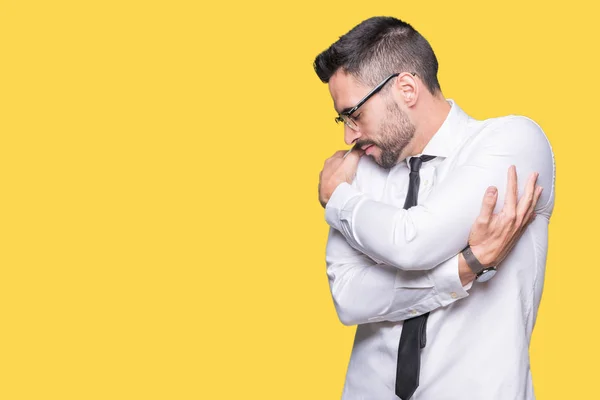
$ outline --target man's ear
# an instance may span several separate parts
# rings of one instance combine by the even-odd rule
[[[415,76],[411,73],[405,72],[399,75],[396,80],[394,86],[395,90],[394,91],[398,101],[405,105],[407,107],[411,107],[416,103],[419,93],[419,86]]]

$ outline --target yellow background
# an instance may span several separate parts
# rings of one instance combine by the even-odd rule
[[[334,2],[308,0],[300,2],[68,1],[0,1],[0,399],[334,399],[340,396],[354,331],[338,322],[327,287],[324,259],[327,226],[317,199],[317,178],[324,159],[344,146],[327,89],[311,70],[314,57],[352,27],[372,15],[392,15],[408,21],[428,39],[439,57],[441,89],[471,115],[480,119],[510,114],[525,114],[541,124],[554,148],[558,170],[556,206],[551,222],[546,285],[531,348],[534,383],[538,399],[591,399],[597,392],[597,361],[600,355],[596,317],[600,273],[597,260],[598,104],[597,12],[581,0],[549,6],[547,1],[479,2],[354,1]]]

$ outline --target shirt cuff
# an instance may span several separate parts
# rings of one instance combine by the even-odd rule
[[[434,285],[438,293],[437,299],[439,300],[441,306],[445,306],[457,300],[468,296],[470,294],[466,291],[471,288],[472,282],[468,283],[467,285],[463,286],[460,280],[459,271],[459,254],[440,264],[431,270],[429,271],[430,277],[434,282]]]
[[[354,207],[359,200],[362,193],[346,182],[343,182],[334,190],[325,208],[325,219],[328,224],[339,231],[342,231],[342,220],[349,222],[352,216],[352,211]]]

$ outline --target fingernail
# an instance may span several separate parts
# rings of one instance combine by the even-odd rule
[[[493,188],[489,188],[487,192],[487,194],[488,196],[492,196],[496,194],[496,189],[494,186]]]

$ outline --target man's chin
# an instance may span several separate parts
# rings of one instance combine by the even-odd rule
[[[373,158],[373,159],[379,166],[383,168],[388,169],[392,168],[395,164],[390,165],[382,163],[381,157],[380,157],[373,155],[369,155],[369,157]]]
[[[383,160],[383,156],[382,152],[379,148],[375,148],[374,151],[370,152],[370,154],[365,154],[368,156],[372,158],[379,166],[383,168],[388,169],[392,168],[393,166],[397,164],[397,162],[391,162],[384,163]]]
[[[391,157],[383,157],[381,154],[376,156],[375,155],[374,159],[377,164],[383,168],[388,169],[390,169],[397,165],[400,161],[392,159]]]
[[[375,154],[368,154],[367,156],[373,159],[377,164],[381,166],[381,161],[380,156],[379,156]]]

